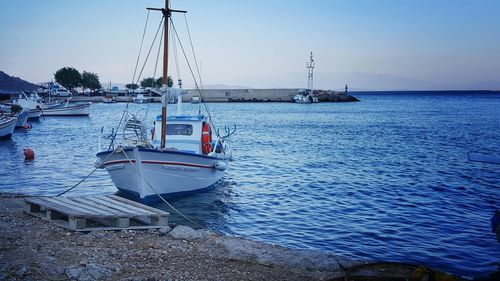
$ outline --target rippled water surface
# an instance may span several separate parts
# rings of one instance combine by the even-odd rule
[[[467,276],[474,276],[496,270],[491,263],[500,261],[500,246],[490,229],[489,218],[495,208],[500,208],[500,165],[468,162],[466,153],[473,150],[500,156],[500,94],[409,94],[359,93],[360,103],[324,103],[309,105],[286,103],[232,103],[208,104],[218,126],[237,124],[238,130],[233,139],[235,160],[230,166],[222,182],[209,192],[172,200],[173,205],[195,220],[226,233],[291,247],[317,249],[362,258],[422,263],[438,269]],[[16,131],[12,140],[0,142],[0,191],[53,195],[73,185],[93,170],[99,130],[103,125],[109,130],[119,119],[125,104],[93,104],[91,117],[48,117],[32,124],[34,129]],[[90,179],[70,194],[93,194],[114,193],[116,189],[104,171],[98,170]],[[23,162],[22,147],[34,147],[37,159],[32,162]],[[198,105],[185,104],[185,111],[196,113]],[[153,104],[148,111],[159,114],[160,104]],[[173,214],[172,221],[183,220]],[[142,106],[133,104],[132,109],[137,110]]]

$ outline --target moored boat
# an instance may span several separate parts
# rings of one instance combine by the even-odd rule
[[[222,178],[232,156],[229,138],[233,132],[225,128],[225,135],[220,135],[219,131],[214,129],[213,122],[210,113],[206,116],[200,113],[196,115],[182,115],[181,110],[182,100],[180,96],[184,91],[167,88],[168,44],[168,33],[170,16],[172,12],[186,12],[170,9],[167,1],[164,9],[147,9],[162,11],[164,18],[164,36],[165,40],[163,78],[163,87],[160,91],[162,95],[162,112],[155,120],[152,136],[148,138],[148,130],[145,124],[137,115],[125,110],[121,119],[127,120],[115,130],[108,149],[97,153],[96,167],[106,169],[116,187],[121,191],[135,196],[143,200],[158,195],[175,196],[204,191],[212,187]],[[177,97],[178,112],[167,117],[167,101]],[[123,142],[119,143],[116,138],[120,130]]]
[[[10,139],[13,132],[16,126],[17,121],[17,117],[9,117],[0,114],[0,138],[1,140]]]
[[[90,116],[90,108],[91,102],[83,103],[78,103],[70,105],[68,100],[63,104],[59,104],[45,105],[42,109],[42,115],[45,116]]]

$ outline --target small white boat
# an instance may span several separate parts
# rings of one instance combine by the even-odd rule
[[[42,114],[42,108],[41,110],[42,104],[43,106],[42,100],[36,93],[32,95],[29,96],[24,93],[21,93],[18,98],[13,100],[13,104],[18,104],[24,108],[25,108],[29,109],[28,120],[35,120],[40,118]]]
[[[319,101],[312,91],[308,90],[303,90],[301,91],[293,97],[294,102],[299,103],[318,103]]]
[[[201,102],[200,97],[198,96],[194,96],[192,97],[190,102],[194,104],[197,104]]]
[[[200,113],[196,115],[182,115],[181,110],[183,90],[166,89],[168,73],[165,67],[163,72],[162,105],[162,114],[156,117],[152,137],[148,138],[148,130],[137,114],[133,114],[128,118],[129,112],[125,110],[122,120],[128,120],[116,129],[108,149],[97,153],[96,167],[105,169],[118,190],[137,197],[142,200],[161,194],[169,197],[189,194],[206,190],[214,186],[222,177],[232,159],[232,155],[229,138],[234,132],[225,128],[225,134],[221,135],[214,127],[212,119],[205,116]],[[152,9],[163,11],[163,16],[168,17],[164,21],[164,35],[167,39],[171,12],[183,12],[170,9],[167,0],[164,9]],[[177,99],[177,113],[167,117],[167,100]],[[117,142],[116,137],[119,131],[123,142]],[[162,63],[167,64],[167,56]],[[169,49],[165,47],[165,54]]]
[[[19,105],[15,104],[1,104],[0,107],[0,113],[10,117],[16,117],[17,119],[16,126],[14,127],[20,128],[24,128],[28,125],[27,120],[28,122],[29,110],[25,108],[24,108]]]
[[[146,99],[143,94],[137,94],[137,96],[133,98],[133,102],[136,103],[141,103],[139,104],[145,103],[149,102],[148,101],[147,97]]]
[[[60,104],[44,105],[42,109],[42,115],[45,116],[90,116],[90,108],[91,102],[83,103],[78,103],[70,105],[68,100],[64,104]]]
[[[114,97],[110,95],[105,95],[107,96],[103,97],[103,103],[115,103],[116,101]]]
[[[17,117],[9,117],[2,115],[0,115],[0,139],[4,140],[5,139],[10,139],[13,132],[16,126],[17,121]]]

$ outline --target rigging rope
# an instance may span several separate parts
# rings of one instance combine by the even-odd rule
[[[196,66],[196,68],[202,90],[204,88],[203,84],[200,70],[198,66],[197,58],[196,57],[192,40],[190,32],[190,29],[188,24],[187,17],[186,13],[184,13],[184,17],[187,31],[190,43],[194,61]]]
[[[136,66],[135,67],[133,76],[132,83],[134,83],[137,69],[140,58],[141,53],[144,40],[147,27],[149,18],[150,11],[148,10],[146,21],[142,37],[141,41],[140,48],[136,62]]]
[[[156,42],[157,37],[160,30],[161,29],[164,18],[162,16],[162,18],[156,32],[152,43],[149,49],[148,53],[146,57],[143,65],[139,74],[137,78],[137,84],[139,80],[142,75],[142,73],[148,60],[150,54],[155,42]]]
[[[187,65],[190,71],[192,77],[194,81],[196,90],[197,90],[202,100],[202,102],[207,112],[209,122],[214,129],[215,127],[214,122],[213,122],[210,111],[207,104],[203,101],[203,95],[200,89],[199,85],[197,81],[190,63],[189,62],[188,58],[181,41],[180,42],[179,36],[176,29],[174,24],[173,23],[172,19],[170,19],[171,24],[174,32],[176,36],[184,56],[186,60]],[[220,139],[219,131],[215,130],[216,136]]]

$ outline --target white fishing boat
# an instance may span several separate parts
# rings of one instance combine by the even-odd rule
[[[28,126],[28,122],[29,110],[19,105],[15,104],[0,104],[0,113],[7,116],[11,117],[15,117],[17,119],[16,126],[14,127],[21,128],[25,128]]]
[[[1,140],[10,139],[13,132],[16,126],[17,121],[17,117],[9,117],[0,114],[0,138]]]
[[[116,101],[114,97],[115,96],[107,95],[103,97],[103,103],[115,103]]]
[[[196,104],[200,103],[201,101],[200,102],[200,97],[198,96],[192,96],[191,100],[190,101],[191,103]]]
[[[18,98],[13,100],[13,103],[21,106],[29,110],[28,116],[28,120],[35,120],[40,118],[42,114],[42,100],[36,93],[29,96],[24,93],[21,93]]]
[[[214,126],[211,118],[200,113],[190,117],[181,113],[182,98],[178,96],[177,113],[167,117],[167,102],[174,94],[183,92],[166,88],[167,80],[169,25],[170,16],[172,12],[186,12],[170,9],[167,1],[164,9],[147,8],[163,12],[164,18],[164,38],[163,81],[164,87],[160,90],[162,94],[162,114],[156,118],[152,137],[148,138],[148,130],[142,120],[135,114],[125,111],[121,119],[126,120],[115,132],[108,149],[97,153],[97,166],[106,169],[116,187],[121,191],[135,196],[143,200],[159,194],[170,196],[175,196],[204,191],[214,186],[222,177],[232,157],[229,141],[232,132],[225,127],[225,136],[220,135],[218,130],[214,130]],[[122,136],[122,144],[116,143],[118,131]]]
[[[42,106],[42,115],[45,116],[90,116],[90,108],[91,102],[71,104],[72,105],[68,104],[70,99],[67,99],[65,103],[58,103],[47,105]]]
[[[315,65],[312,52],[311,51],[310,57],[310,61],[306,63],[306,67],[308,70],[308,80],[307,89],[303,90],[300,90],[293,98],[294,102],[299,103],[317,103],[320,101],[319,100],[314,93],[313,86],[313,73]]]
[[[133,102],[136,103],[146,103],[148,102],[148,98],[145,98],[143,94],[138,94],[133,98]]]

